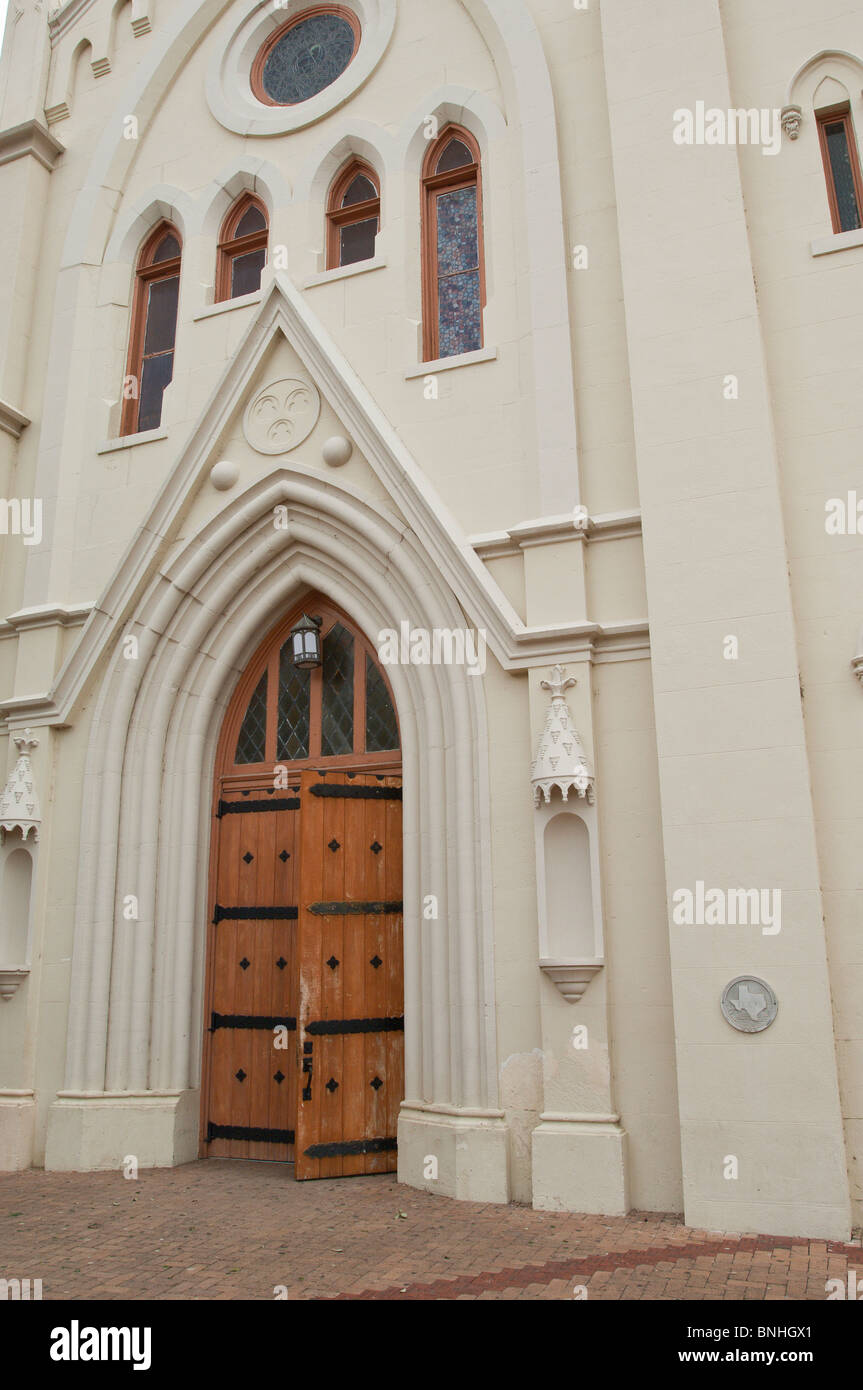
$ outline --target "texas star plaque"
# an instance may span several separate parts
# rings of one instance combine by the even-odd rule
[[[763,1031],[773,1023],[778,1013],[778,1001],[772,988],[763,980],[750,976],[735,977],[726,987],[721,998],[721,1008],[723,1015],[732,1027],[741,1032],[752,1033]]]

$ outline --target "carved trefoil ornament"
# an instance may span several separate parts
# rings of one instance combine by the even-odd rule
[[[245,413],[243,427],[246,440],[256,452],[271,455],[290,452],[306,440],[317,424],[321,407],[320,395],[312,383],[292,378],[272,382],[257,393],[250,403]]]
[[[566,677],[566,669],[558,664],[553,668],[549,680],[543,680],[540,685],[552,695],[536,757],[531,770],[535,806],[539,806],[542,799],[550,803],[552,790],[557,786],[565,803],[572,792],[592,805],[595,799],[595,775],[576,728],[566,701],[565,692],[577,684],[574,678]]]
[[[12,735],[18,752],[18,759],[0,798],[0,839],[16,830],[20,831],[23,841],[32,836],[33,841],[38,841],[41,824],[41,813],[31,765],[31,753],[40,745],[28,728],[22,734]]]

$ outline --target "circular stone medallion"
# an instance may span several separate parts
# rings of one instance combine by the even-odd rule
[[[721,1009],[725,1018],[736,1030],[747,1033],[761,1032],[773,1024],[778,1012],[778,1002],[775,993],[767,983],[757,977],[741,976],[731,981],[724,990],[721,1001]]]
[[[294,379],[283,379],[267,386],[256,395],[245,412],[243,428],[247,441],[257,452],[270,455],[289,452],[304,442],[315,428],[320,412],[320,397],[313,384]]]

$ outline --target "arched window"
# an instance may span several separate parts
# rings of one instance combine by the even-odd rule
[[[427,153],[423,171],[423,236],[424,360],[435,360],[477,350],[483,346],[482,314],[485,300],[480,154],[474,138],[458,126],[448,126]]]
[[[215,302],[222,302],[260,290],[261,275],[267,259],[268,222],[265,208],[257,198],[247,193],[230,210],[223,226],[219,244],[215,291]]]
[[[161,422],[163,392],[172,380],[174,359],[181,262],[181,240],[178,231],[170,223],[162,222],[147,240],[139,257],[135,288],[121,433],[127,435],[157,428]]]
[[[321,598],[305,598],[302,607],[267,640],[249,667],[234,702],[235,718],[227,720],[219,762],[226,775],[269,770],[276,764],[357,769],[369,766],[374,770],[401,765],[399,728],[392,694],[373,647],[348,619]],[[322,617],[322,665],[312,671],[295,668],[292,657],[291,629],[303,612]]]
[[[829,204],[834,234],[863,227],[863,190],[856,137],[849,103],[844,103],[816,111],[819,139],[825,171]]]
[[[361,161],[352,161],[336,180],[330,194],[328,212],[327,268],[332,269],[357,263],[374,258],[376,237],[380,228],[380,190],[377,176],[369,165]]]

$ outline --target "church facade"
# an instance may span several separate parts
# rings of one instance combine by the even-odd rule
[[[844,1239],[863,1222],[863,673],[860,509],[863,199],[857,133],[863,120],[863,7],[723,0],[357,0],[65,0],[11,0],[0,69],[0,184],[6,273],[0,285],[0,724],[0,1169],[121,1170],[215,1157],[282,1162],[286,1181],[381,1172],[449,1198],[598,1213],[680,1211],[697,1228]]]

